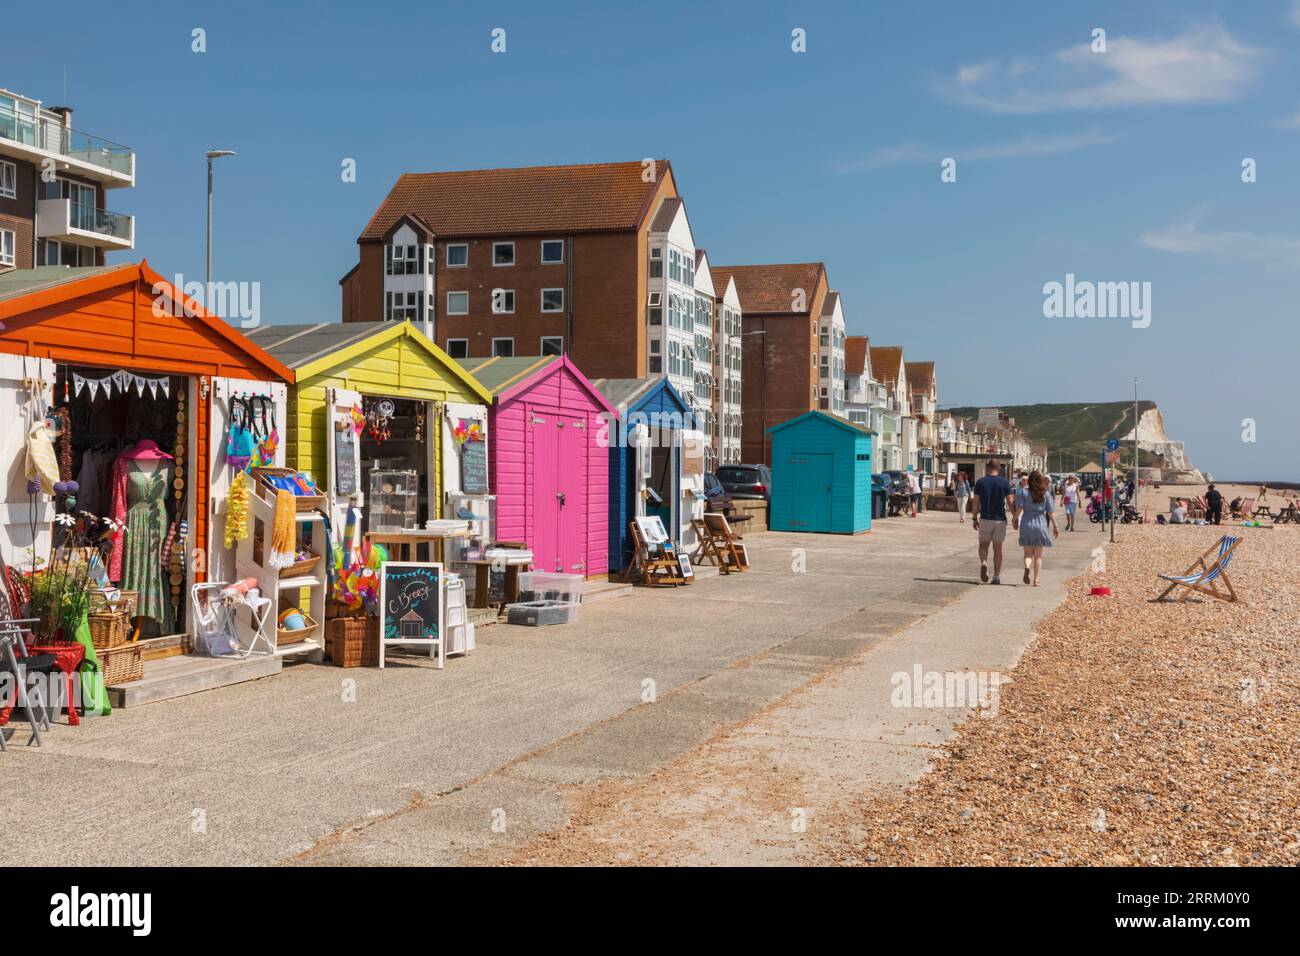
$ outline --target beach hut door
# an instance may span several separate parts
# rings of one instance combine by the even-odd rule
[[[563,573],[586,575],[586,537],[587,513],[586,500],[589,445],[586,429],[586,419],[581,415],[557,415],[563,425],[560,429],[560,454],[559,565],[557,569]]]
[[[652,455],[649,428],[644,424],[635,424],[631,436],[636,472],[636,516],[645,516],[647,502],[646,493],[652,478]]]
[[[48,554],[54,515],[53,500],[45,495],[29,496],[26,491],[25,467],[27,434],[33,421],[32,415],[40,416],[52,400],[56,371],[53,360],[15,355],[0,355],[0,418],[5,424],[0,430],[0,457],[6,470],[0,477],[0,550],[9,564],[18,569],[30,569],[28,548],[35,545],[36,553],[43,558]]]
[[[360,439],[354,424],[354,410],[359,412],[362,406],[362,397],[359,392],[338,388],[328,388],[327,393],[327,415],[326,440],[328,480],[327,486],[330,503],[331,522],[336,534],[341,534],[346,524],[346,513],[349,506],[364,507],[364,492],[361,486]]]
[[[287,387],[284,383],[222,377],[213,378],[209,420],[210,443],[210,519],[208,533],[208,576],[212,581],[230,581],[235,579],[235,550],[224,548],[224,535],[230,483],[235,471],[228,466],[225,453],[230,426],[232,398],[269,397],[275,423],[267,422],[265,428],[278,431],[278,440],[273,456],[275,468],[285,465],[285,440],[287,425]],[[257,425],[261,427],[263,423],[259,414]]]

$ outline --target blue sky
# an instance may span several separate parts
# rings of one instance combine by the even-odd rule
[[[138,187],[110,194],[110,208],[137,216],[137,251],[166,275],[203,276],[205,148],[237,149],[218,169],[215,275],[261,283],[264,321],[337,320],[340,276],[356,262],[355,237],[400,172],[670,157],[700,241],[720,263],[822,260],[845,301],[850,331],[937,362],[941,404],[984,404],[1128,399],[1136,375],[1196,464],[1222,477],[1299,479],[1295,292],[1300,273],[1300,11],[1290,2],[807,4],[538,4],[123,2],[115,5],[64,3],[57,28],[36,4],[16,5],[6,16],[7,42],[0,84],[54,104],[68,98],[77,128],[131,145],[138,153]],[[1042,286],[1070,273],[1082,280],[1151,282],[1152,324],[1139,330],[1123,319],[1045,319]],[[507,53],[489,52],[492,28],[507,29]],[[939,161],[957,159],[957,182],[941,183]],[[207,30],[207,53],[190,52],[192,28]],[[340,181],[343,158],[357,159],[358,183]],[[790,51],[793,28],[807,30],[807,53]],[[1241,182],[1242,158],[1257,160],[1257,182]],[[1107,30],[1107,52],[1088,49],[1096,27]],[[1242,419],[1254,419],[1257,441],[1242,442]]]

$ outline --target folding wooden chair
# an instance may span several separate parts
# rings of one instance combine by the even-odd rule
[[[1255,498],[1253,497],[1243,499],[1236,510],[1231,512],[1231,517],[1241,519],[1253,517]]]
[[[1159,578],[1172,583],[1155,599],[1162,602],[1176,587],[1186,588],[1186,593],[1179,598],[1181,604],[1195,591],[1229,602],[1237,602],[1237,597],[1226,572],[1234,551],[1242,539],[1238,536],[1224,535],[1218,543],[1207,550],[1181,575],[1158,574]],[[1207,564],[1205,559],[1218,551],[1213,561]],[[1226,590],[1221,592],[1218,585],[1221,580]]]
[[[726,516],[718,513],[706,513],[702,519],[696,519],[692,523],[700,543],[692,557],[695,563],[703,563],[707,561],[717,566],[721,573],[728,574],[734,571],[745,571],[748,566],[742,552],[743,546],[736,544],[743,539],[732,530]]]
[[[661,547],[653,547],[645,539],[637,522],[634,520],[628,523],[634,546],[634,554],[630,574],[638,576],[642,584],[649,587],[666,586],[676,586],[686,584],[687,580],[683,575],[675,553],[671,554]]]

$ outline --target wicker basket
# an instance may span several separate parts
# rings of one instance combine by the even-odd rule
[[[115,685],[139,680],[143,678],[144,669],[142,656],[143,648],[139,642],[131,642],[106,650],[96,650],[105,685]]]
[[[320,562],[322,558],[318,555],[310,555],[312,556],[288,566],[280,571],[280,576],[281,580],[288,578],[303,576],[310,574]]]
[[[101,590],[91,591],[90,596],[89,609],[92,614],[116,611],[126,613],[129,618],[133,618],[137,615],[138,603],[138,591],[126,589],[120,589],[120,597],[115,608],[109,602],[105,591]]]
[[[304,629],[289,630],[277,625],[277,646],[286,646],[302,642],[314,636],[318,628],[318,623],[305,611],[301,611],[302,615],[307,625]]]
[[[267,477],[291,477],[299,473],[292,468],[255,468],[250,471],[258,494],[272,504],[276,501],[278,489],[267,481]],[[328,503],[324,495],[295,495],[295,504],[297,512],[310,512],[319,508],[324,509]]]
[[[379,659],[379,619],[368,615],[363,617],[337,618],[327,623],[326,648],[330,660],[336,665],[346,668],[362,666],[377,666]]]
[[[127,641],[131,617],[125,612],[90,612],[87,617],[92,644],[97,652],[115,648]]]

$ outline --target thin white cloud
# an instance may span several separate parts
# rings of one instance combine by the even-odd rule
[[[1158,40],[1109,35],[1106,53],[1093,52],[1089,40],[1044,56],[989,60],[963,65],[938,83],[938,93],[957,103],[993,112],[1022,113],[1160,105],[1223,103],[1238,99],[1256,80],[1262,52],[1237,40],[1220,24],[1196,26],[1179,35]]]
[[[909,142],[879,149],[860,160],[843,164],[836,169],[842,173],[862,172],[891,166],[929,163],[938,164],[943,158],[954,157],[958,162],[1039,157],[1066,153],[1094,146],[1115,143],[1119,137],[1095,131],[1074,134],[1050,135],[1027,134],[1017,139],[959,148],[932,146],[915,142]]]
[[[1300,0],[1292,0],[1288,12],[1288,18],[1290,23],[1295,27],[1300,28]]]
[[[1260,264],[1273,271],[1288,271],[1300,269],[1300,236],[1277,234],[1264,234],[1243,230],[1215,232],[1203,230],[1199,224],[1206,211],[1198,210],[1180,222],[1161,229],[1145,233],[1141,237],[1142,244],[1150,249],[1175,254],[1199,256],[1213,260],[1227,262],[1251,262]]]

